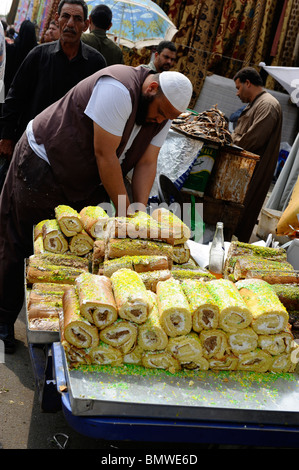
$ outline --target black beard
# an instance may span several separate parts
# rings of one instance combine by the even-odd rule
[[[146,120],[150,103],[154,100],[155,96],[146,96],[142,94],[141,93],[141,97],[140,97],[137,111],[135,121],[137,125],[142,125],[146,124]]]

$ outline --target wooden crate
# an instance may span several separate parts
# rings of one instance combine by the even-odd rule
[[[249,152],[232,147],[226,146],[221,149],[217,158],[205,192],[206,195],[218,200],[228,201],[240,204],[243,203],[250,184],[251,179],[255,168],[259,160],[259,156]]]

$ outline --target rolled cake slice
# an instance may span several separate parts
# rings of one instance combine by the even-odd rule
[[[129,321],[119,319],[112,324],[101,330],[99,334],[102,341],[116,348],[121,350],[125,354],[131,352],[135,347],[137,343],[137,325]]]
[[[168,343],[168,337],[161,325],[159,315],[156,294],[150,291],[148,293],[152,298],[152,308],[145,323],[139,326],[138,331],[138,344],[142,349],[147,350],[161,350],[165,349]]]
[[[258,336],[258,347],[272,355],[277,355],[285,353],[289,353],[291,352],[294,339],[292,334],[290,331],[281,332],[281,333],[265,335],[262,334]]]
[[[98,238],[103,236],[106,228],[109,217],[105,210],[99,206],[87,206],[82,209],[79,213],[80,218],[83,224],[83,228],[88,234],[94,238]]]
[[[137,273],[128,269],[120,269],[112,274],[111,279],[114,295],[119,317],[126,320],[132,321],[138,324],[144,323],[146,320],[152,306],[145,286],[143,282]]]
[[[160,320],[160,324],[168,336],[173,337],[190,333],[192,326],[192,316],[189,304],[180,283],[171,277],[170,279],[158,283],[157,288],[158,309]]]
[[[33,248],[33,252],[34,254],[38,254],[45,253],[45,251],[46,251],[44,247],[43,240],[42,236],[39,236],[35,241],[34,239]]]
[[[157,286],[158,282],[167,280],[168,279],[172,277],[171,272],[170,270],[166,269],[167,270],[150,271],[142,273],[138,273],[145,286],[147,290],[154,292],[152,293],[156,293]]]
[[[137,344],[135,348],[131,351],[126,354],[124,354],[123,361],[126,364],[142,365],[142,356],[144,352],[144,349],[140,346]]]
[[[281,373],[294,372],[296,368],[297,364],[296,362],[293,362],[291,353],[283,353],[273,357],[273,361],[270,367],[269,371],[276,373]]]
[[[203,355],[207,360],[212,358],[217,359],[222,359],[229,350],[228,342],[226,333],[219,329],[212,329],[208,330],[202,330],[199,335],[203,350]]]
[[[28,290],[27,307],[28,308],[35,304],[46,303],[50,302],[54,304],[56,303],[56,306],[62,306],[62,297],[64,292],[63,288],[58,291],[53,292],[47,291],[42,290],[44,289],[40,289],[34,288],[36,289],[32,289]]]
[[[123,356],[122,352],[118,349],[100,340],[98,346],[89,349],[88,353],[91,359],[91,364],[105,365],[118,366],[122,365],[123,361]]]
[[[205,281],[216,279],[215,276],[206,270],[200,268],[194,269],[183,269],[175,267],[171,271],[173,278],[178,279],[176,280],[182,281],[186,279],[197,279]]]
[[[237,370],[238,362],[238,357],[237,357],[232,354],[225,354],[221,359],[211,358],[209,361],[209,368],[212,370],[233,370],[233,371]]]
[[[81,314],[90,322],[96,325],[100,330],[115,322],[118,317],[117,309],[112,289],[111,280],[105,276],[100,276],[90,273],[85,273],[76,278],[75,284],[77,289]]]
[[[252,271],[261,273],[266,272],[276,272],[278,273],[284,271],[290,272],[294,271],[292,265],[286,261],[282,261],[270,260],[260,257],[256,256],[250,256],[241,256],[236,260],[233,273],[235,282],[236,281],[246,278]]]
[[[258,348],[257,349],[244,354],[240,354],[238,363],[237,370],[251,371],[263,373],[270,370],[273,362],[273,357],[268,353]]]
[[[111,259],[118,258],[124,256],[147,256],[152,255],[163,256],[167,256],[169,264],[168,268],[171,269],[173,261],[173,246],[164,242],[154,241],[150,240],[134,239],[127,238],[123,239],[116,239],[110,238],[107,243],[106,247],[105,256],[106,259]]]
[[[160,369],[166,370],[173,373],[180,370],[181,366],[178,360],[173,357],[168,351],[145,351],[142,357],[142,365],[147,368]]]
[[[245,302],[239,291],[231,281],[224,279],[218,279],[205,283],[209,291],[214,298],[219,308],[219,322],[218,326],[227,332],[235,332],[250,325],[252,320],[252,314],[250,309]]]
[[[158,208],[153,211],[151,215],[153,219],[157,220],[162,226],[167,227],[170,232],[173,233],[174,245],[179,245],[184,243],[191,238],[191,232],[189,227],[178,217],[166,208]]]
[[[105,239],[95,239],[94,242],[92,253],[92,273],[97,274],[99,273],[99,269],[103,262],[104,262],[105,256],[105,248],[106,244]]]
[[[70,368],[75,368],[81,365],[87,365],[91,364],[91,359],[88,350],[76,347],[65,340],[64,339],[61,343],[61,344],[64,350],[67,361]]]
[[[64,235],[68,237],[72,237],[83,230],[83,224],[77,211],[69,206],[65,205],[60,205],[55,208],[55,216],[60,228]]]
[[[37,223],[34,227],[33,231],[34,237],[34,241],[41,237],[42,237],[43,233],[43,228],[44,224],[50,219],[46,219]]]
[[[63,296],[63,322],[61,322],[62,326],[62,338],[78,348],[91,348],[99,344],[99,336],[97,327],[91,324],[81,315],[78,296],[75,288],[73,288],[66,290]]]
[[[209,362],[206,358],[202,356],[198,356],[196,359],[191,362],[182,364],[182,368],[188,370],[200,370],[205,371],[209,369]]]
[[[48,251],[54,253],[65,253],[69,248],[68,241],[62,232],[56,219],[50,219],[45,222],[42,227],[43,247]]]
[[[198,280],[190,279],[186,279],[181,284],[190,306],[192,317],[192,326],[194,331],[199,332],[204,329],[217,328],[218,326],[219,307],[207,288],[206,283]]]
[[[283,270],[277,271],[279,270],[251,270],[247,272],[246,279],[260,279],[272,285],[277,283],[284,284],[299,284],[299,272],[294,270],[285,271]]]
[[[257,279],[248,279],[236,282],[236,286],[251,312],[253,318],[251,326],[257,334],[275,334],[284,331],[287,326],[289,317],[287,311],[270,285],[265,281]]]
[[[174,245],[173,250],[173,262],[181,265],[182,264],[188,263],[190,259],[190,249],[187,243],[182,243],[184,244],[180,244]]]
[[[255,350],[258,346],[258,336],[254,330],[250,326],[241,330],[239,330],[233,333],[227,333],[228,340],[229,346],[233,353],[237,355],[246,353]]]
[[[78,256],[82,256],[92,251],[94,243],[94,241],[84,230],[72,237],[69,242],[69,248],[71,252],[72,253]]]
[[[166,350],[170,352],[172,356],[178,360],[181,365],[195,364],[198,359],[202,357],[203,351],[200,339],[196,333],[191,332],[189,334],[172,338],[170,338],[167,346]]]

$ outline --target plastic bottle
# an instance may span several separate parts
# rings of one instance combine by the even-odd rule
[[[225,252],[224,243],[223,226],[223,222],[217,222],[216,228],[211,246],[209,256],[209,271],[217,277],[222,277],[224,262]]]

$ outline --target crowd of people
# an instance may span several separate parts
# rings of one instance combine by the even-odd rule
[[[191,81],[183,74],[174,70],[177,51],[173,42],[161,41],[148,65],[134,67],[125,65],[121,48],[106,36],[113,21],[111,10],[106,6],[96,7],[89,16],[85,0],[61,0],[54,18],[44,35],[42,44],[37,44],[35,25],[29,21],[23,22],[16,40],[6,41],[7,55],[7,85],[0,118],[0,156],[7,160],[7,173],[0,197],[0,338],[4,343],[6,353],[12,353],[15,349],[14,324],[22,307],[24,298],[24,259],[32,254],[32,227],[41,220],[53,218],[55,206],[65,204],[77,209],[111,200],[118,215],[122,201],[126,216],[132,201],[146,205],[156,173],[159,151],[165,140],[172,121],[188,108],[193,92]],[[237,93],[246,106],[241,115],[233,135],[234,142],[250,151],[259,152],[262,161],[255,174],[254,195],[261,186],[265,189],[275,168],[277,144],[280,138],[281,112],[276,101],[268,96],[257,79],[258,73],[250,69],[235,77]],[[248,210],[253,211],[250,224],[243,232],[244,242],[256,218],[256,199],[248,197]],[[125,177],[129,171],[133,171],[130,196],[125,183]],[[258,135],[259,147],[254,145]]]

